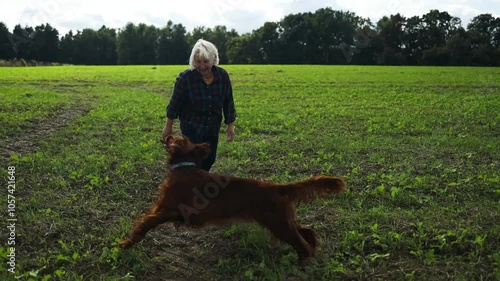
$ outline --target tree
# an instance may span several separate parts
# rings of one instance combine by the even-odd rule
[[[362,18],[351,12],[335,11],[330,8],[324,8],[316,11],[312,16],[312,26],[315,30],[317,50],[321,56],[321,62],[327,64],[341,64],[350,63],[355,55],[360,52],[359,48],[356,45],[355,38],[358,29],[363,27],[366,23],[370,22],[366,19]]]
[[[244,34],[244,35],[234,38],[228,42],[228,54],[227,52],[228,59],[228,63],[233,64],[248,64],[249,60],[247,54],[247,50],[246,48],[248,44],[249,38],[250,37],[248,34]]]
[[[492,52],[491,59],[491,65],[494,66],[500,66],[500,47],[498,47]]]
[[[73,32],[71,29],[67,34],[61,37],[60,44],[61,52],[60,61],[64,63],[75,64],[76,64],[76,62],[74,58],[75,54],[75,45]]]
[[[387,17],[386,16],[379,20],[377,27],[379,31],[380,37],[381,37],[385,47],[391,48],[396,51],[400,52],[404,46],[404,28],[406,24],[406,18],[402,16],[398,13],[398,14]]]
[[[467,27],[469,32],[475,34],[476,37],[475,44],[483,44],[488,45],[494,48],[500,47],[500,18],[496,18],[489,14],[482,14],[473,18]]]
[[[33,59],[33,54],[32,56],[34,46],[33,37],[35,32],[33,28],[28,26],[23,28],[19,25],[15,25],[11,38],[12,45],[16,54],[16,58],[22,58],[30,60]]]
[[[158,29],[152,25],[148,26],[145,24],[139,24],[137,30],[139,50],[139,55],[135,64],[157,64],[158,37]]]
[[[172,21],[169,21],[165,27],[159,30],[158,61],[159,64],[187,64],[189,56],[189,48],[187,40],[186,31],[185,27],[181,24],[174,25]]]
[[[470,38],[471,50],[470,64],[474,65],[498,65],[498,50],[500,47],[500,18],[496,18],[489,14],[482,14],[473,18],[468,27],[467,33]]]
[[[449,58],[448,65],[460,66],[464,66],[469,64],[469,60],[471,51],[471,47],[470,40],[468,40],[466,31],[462,27],[458,32],[449,39],[446,44],[446,50],[448,54]]]
[[[449,54],[446,49],[445,47],[433,47],[433,48],[426,50],[424,50],[422,57],[422,64],[424,65],[428,65],[441,66],[448,65],[449,59]]]
[[[189,34],[188,35],[188,45],[192,48],[197,41],[197,40],[202,39],[209,40],[210,34],[211,36],[212,31],[210,28],[202,27],[195,27],[191,33]]]
[[[218,25],[219,26],[215,26],[208,38],[207,40],[208,40],[214,44],[217,48],[220,56],[219,61],[220,64],[225,64],[228,62],[227,51],[228,53],[227,46],[228,42],[233,38],[238,36],[238,33],[233,29],[229,32],[226,27]]]
[[[114,29],[110,29],[103,25],[98,31],[91,29],[85,29],[73,36],[71,31],[61,39],[61,45],[63,56],[72,63],[92,65],[111,65],[117,63],[116,44],[116,32]]]
[[[185,27],[181,24],[174,24],[172,31],[172,54],[174,55],[173,64],[188,64],[188,58],[190,54],[189,46],[187,40],[187,32]]]
[[[222,65],[228,62],[227,51],[228,53],[227,45],[229,41],[233,38],[238,36],[238,33],[233,29],[229,32],[226,27],[218,25],[213,28],[198,27],[194,28],[193,32],[188,36],[188,42],[190,46],[194,46],[197,40],[202,39],[209,41],[215,45],[218,50],[220,56],[219,61]]]
[[[408,64],[417,65],[421,63],[422,56],[424,48],[425,48],[421,39],[422,35],[422,30],[423,26],[422,19],[418,16],[414,16],[407,19],[404,27],[403,42],[404,47],[402,51]]]
[[[122,31],[118,33],[117,46],[118,64],[157,64],[158,39],[158,29],[153,26],[148,26],[142,23],[136,26],[132,23],[128,23]]]
[[[313,32],[312,22],[310,21],[311,13],[300,13],[298,14],[291,14],[282,19],[279,24],[282,30],[280,36],[281,56],[281,63],[294,64],[298,64],[307,62],[311,63],[308,57],[312,55],[308,52],[309,45],[315,49],[314,42],[309,41],[308,33]]]
[[[97,33],[94,29],[87,28],[78,32],[74,37],[74,57],[75,63],[79,64],[92,65],[99,65],[99,57]]]
[[[129,23],[119,32],[117,40],[117,50],[118,64],[122,65],[125,64],[133,64],[133,60],[132,55],[137,48],[135,45],[137,41],[135,27],[134,23]]]
[[[282,31],[278,23],[274,22],[266,22],[263,26],[253,32],[256,39],[260,42],[260,47],[259,51],[261,54],[262,59],[262,63],[271,64],[278,64],[282,62],[281,45],[282,44],[280,38]]]
[[[9,31],[6,25],[2,22],[0,22],[0,59],[7,59],[7,60],[15,58],[15,54],[13,46],[11,40],[12,36]]]
[[[377,58],[379,54],[383,52],[384,48],[383,40],[382,39],[377,32],[370,24],[368,24],[357,30],[354,38],[355,42],[354,44],[358,50],[358,53],[353,57],[352,64],[368,65],[372,65],[377,63]]]
[[[228,43],[228,49],[227,53],[228,59],[228,63],[233,64],[260,64],[264,63],[263,58],[261,51],[262,47],[261,43],[258,39],[254,34],[245,34],[240,36],[231,38],[231,39]]]
[[[441,12],[438,10],[432,10],[426,14],[422,18],[422,24],[421,35],[420,39],[423,43],[423,49],[430,49],[434,47],[443,47],[446,43],[447,39],[454,35],[457,30],[461,27],[461,21],[458,17],[453,17],[446,12]]]
[[[117,45],[117,34],[115,29],[108,28],[104,25],[96,32],[96,39],[97,51],[99,55],[98,64],[107,65],[113,65],[117,63],[117,51],[116,53]]]
[[[202,38],[214,43],[219,50],[220,64],[231,63],[279,64],[341,64],[352,63],[357,64],[424,65],[500,65],[500,18],[496,18],[489,14],[482,14],[474,17],[466,30],[462,27],[460,19],[440,10],[431,10],[423,15],[406,18],[399,14],[385,16],[374,25],[367,19],[358,16],[354,13],[323,8],[314,12],[291,14],[276,22],[267,22],[253,32],[240,35],[233,29],[229,30],[222,25],[211,28],[197,27],[190,32],[181,24],[174,24],[171,20],[161,29],[141,23],[137,25],[129,23],[119,30],[109,29],[103,25],[99,30],[87,29],[75,33],[71,31],[58,40],[58,31],[48,24],[39,25],[35,28],[16,25],[10,34],[5,24],[0,23],[0,58],[23,58],[28,60],[59,61],[77,64],[187,64],[191,49],[197,40]]]
[[[403,49],[406,47],[404,43],[405,32],[404,31],[404,27],[406,23],[406,18],[402,16],[398,13],[389,17],[386,16],[379,20],[377,24],[377,28],[379,31],[379,36],[384,46],[383,51],[379,56],[378,60],[380,64],[398,65],[407,64],[406,59],[403,53]]]
[[[478,66],[488,66],[492,65],[492,60],[491,56],[492,50],[488,45],[482,44],[477,47],[472,49],[471,54],[470,61],[471,65]]]
[[[173,23],[172,21],[168,21],[167,25],[159,30],[158,35],[159,35],[158,58],[158,64],[174,64],[174,56],[171,49],[173,48],[173,26],[172,28]]]
[[[59,60],[60,51],[59,46],[59,32],[55,29],[49,24],[43,24],[35,27],[33,36],[32,53],[33,59],[40,61],[47,62],[54,62]]]

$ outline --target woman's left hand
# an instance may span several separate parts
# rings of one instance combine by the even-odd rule
[[[227,131],[227,141],[230,142],[234,140],[235,133],[234,128],[234,123],[230,123],[232,124],[228,124]]]

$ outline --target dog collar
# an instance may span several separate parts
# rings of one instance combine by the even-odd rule
[[[180,163],[172,164],[172,170],[174,170],[180,167],[187,166],[195,166],[197,165],[193,162],[178,162]]]

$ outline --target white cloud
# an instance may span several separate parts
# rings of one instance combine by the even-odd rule
[[[446,11],[451,15],[455,15],[460,17],[459,15],[463,16],[467,16],[474,17],[482,13],[481,12],[480,10],[479,10],[466,5],[456,4],[452,4],[447,6]]]

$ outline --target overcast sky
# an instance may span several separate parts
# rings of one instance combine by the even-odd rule
[[[399,13],[406,17],[421,16],[432,9],[446,11],[462,20],[462,26],[466,27],[472,18],[480,14],[489,13],[496,17],[500,17],[500,0],[456,0],[452,1],[444,0],[374,0],[370,1],[364,0],[178,0],[174,1],[162,0],[143,0],[139,1],[123,0],[89,0],[85,1],[63,0],[0,0],[0,21],[5,23],[11,32],[16,24],[26,25],[34,27],[42,23],[49,23],[59,31],[60,35],[64,35],[70,30],[76,31],[86,28],[98,29],[103,25],[113,28],[123,28],[129,21],[136,24],[143,23],[163,28],[170,19],[175,24],[181,23],[186,27],[188,32],[199,26],[212,27],[219,25],[224,25],[229,29],[234,29],[240,34],[250,32],[260,27],[267,21],[279,21],[286,15],[304,12],[313,12],[320,8],[330,7],[335,10],[341,10],[353,12],[362,17],[369,18],[375,23],[383,16]]]

